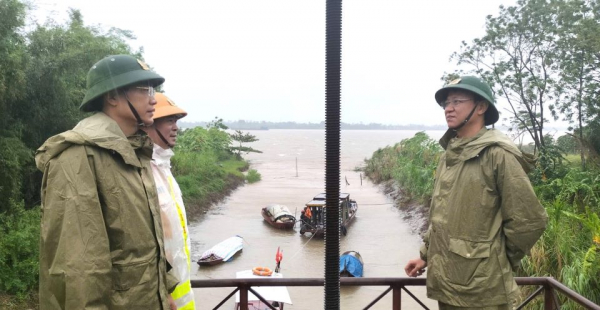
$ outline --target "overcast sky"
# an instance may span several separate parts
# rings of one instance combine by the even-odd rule
[[[207,121],[217,116],[226,120],[319,122],[324,120],[325,82],[325,1],[305,0],[230,0],[159,1],[115,0],[91,1],[69,0],[56,1],[34,0],[37,20],[50,16],[59,21],[65,20],[69,6],[82,12],[86,24],[131,30],[137,37],[132,46],[143,46],[146,62],[167,79],[163,88],[170,98],[189,113],[185,121]],[[457,69],[456,64],[448,59],[463,40],[471,41],[484,35],[485,16],[498,14],[500,5],[515,5],[513,0],[427,0],[414,1],[392,0],[347,0],[343,2],[342,59],[342,121],[352,123],[367,123],[444,125],[443,112],[434,101],[434,92],[443,85],[440,79],[443,73]]]

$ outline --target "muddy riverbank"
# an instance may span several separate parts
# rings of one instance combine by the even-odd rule
[[[400,210],[403,211],[403,219],[408,223],[412,230],[422,236],[427,230],[429,223],[429,218],[430,200],[423,203],[407,198],[408,196],[402,188],[393,180],[389,180],[379,184],[384,194],[394,201],[394,205]]]

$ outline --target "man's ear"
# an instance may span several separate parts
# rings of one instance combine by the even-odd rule
[[[113,107],[116,107],[118,103],[118,92],[114,90],[108,92],[103,95],[104,99],[104,102],[108,104]]]
[[[481,101],[478,105],[477,113],[480,115],[484,115],[487,110],[489,107],[489,103],[486,101]]]

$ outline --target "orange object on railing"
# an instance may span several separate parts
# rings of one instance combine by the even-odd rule
[[[271,276],[273,271],[266,267],[256,267],[252,269],[254,275],[265,276]]]

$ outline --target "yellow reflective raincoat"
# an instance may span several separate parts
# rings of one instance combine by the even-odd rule
[[[44,172],[42,184],[42,211],[40,253],[40,309],[169,309],[167,296],[177,283],[176,279],[167,275],[159,208],[150,165],[152,146],[149,138],[143,134],[125,137],[118,124],[104,113],[99,112],[80,122],[74,129],[50,138],[36,152],[36,166]]]
[[[171,295],[173,298],[178,309],[189,310],[195,309],[194,297],[190,282],[191,272],[191,247],[185,208],[183,203],[181,191],[171,172],[170,158],[174,155],[172,149],[164,149],[155,143],[151,165],[156,185],[163,226],[165,251],[167,260],[173,268],[172,274],[179,279],[179,284]]]
[[[437,167],[430,211],[430,225],[424,239],[424,245],[421,249],[421,258],[428,262],[427,293],[428,297],[450,305],[464,307],[482,307],[508,304],[512,307],[518,299],[518,288],[513,277],[513,271],[543,233],[547,222],[547,214],[536,197],[526,173],[533,161],[522,153],[507,136],[498,131],[483,128],[475,137],[461,139],[453,137],[453,131],[449,130],[440,141],[445,150]]]

